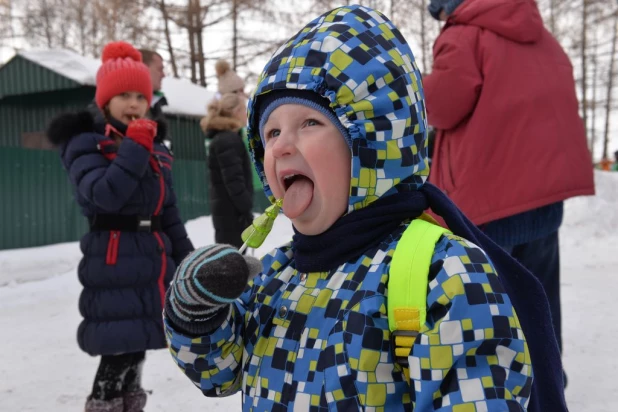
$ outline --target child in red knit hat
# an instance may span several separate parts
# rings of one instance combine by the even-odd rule
[[[152,87],[149,69],[142,61],[141,53],[126,42],[112,42],[105,47],[102,54],[102,65],[97,72],[96,81],[97,86],[95,98],[96,104],[104,114],[109,126],[106,134],[113,132],[117,140],[123,136],[118,129],[123,129],[122,125],[130,125],[133,139],[151,151],[153,139],[156,132],[156,123],[150,120],[143,119],[148,111],[152,98]]]
[[[177,265],[193,248],[180,217],[172,187],[172,156],[158,136],[164,136],[162,124],[145,118],[152,98],[152,88],[149,70],[142,62],[141,54],[128,43],[114,42],[105,46],[102,55],[102,64],[97,74],[96,103],[103,115],[96,118],[89,112],[62,115],[52,121],[48,129],[48,137],[60,150],[62,161],[75,188],[76,199],[91,228],[80,241],[84,255],[77,271],[83,288],[78,306],[84,319],[78,328],[78,342],[81,349],[92,356],[102,356],[93,387],[85,408],[85,412],[141,412],[146,404],[146,393],[141,386],[141,372],[146,350],[166,348],[161,316],[165,293]]]

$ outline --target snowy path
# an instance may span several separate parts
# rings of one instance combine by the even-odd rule
[[[0,287],[0,329],[3,333],[0,348],[0,411],[12,412],[21,411],[82,412],[85,397],[89,392],[98,360],[78,350],[75,335],[80,318],[76,307],[80,286],[74,273],[79,257],[77,243],[16,251],[0,251],[0,284],[6,283],[10,275],[21,282],[10,281],[8,286]],[[618,301],[615,297],[618,284],[618,175],[596,174],[599,197],[573,200],[567,203],[566,221],[561,232],[563,309],[566,371],[569,375],[568,402],[571,411],[612,412],[618,410],[618,385],[615,378],[618,374],[618,361],[614,348],[618,341],[618,325],[613,316],[618,312]],[[148,352],[144,373],[144,386],[154,391],[146,408],[146,412],[163,411],[201,411],[240,410],[240,395],[221,399],[206,399],[176,368],[167,350]],[[188,223],[189,233],[197,246],[212,242],[211,224],[207,217]],[[276,222],[275,234],[261,250],[266,250],[290,238],[292,231],[283,217]]]

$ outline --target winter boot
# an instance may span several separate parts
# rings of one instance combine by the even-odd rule
[[[131,392],[124,393],[124,412],[143,412],[143,408],[145,407],[147,399],[147,393],[143,389],[139,389],[139,390]]]
[[[124,402],[123,398],[115,398],[111,400],[103,400],[93,399],[89,396],[85,408],[85,412],[123,412],[123,406]]]

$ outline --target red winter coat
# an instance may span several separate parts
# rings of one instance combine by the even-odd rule
[[[429,123],[438,129],[431,172],[430,181],[445,191],[473,222],[478,225],[580,195],[594,195],[593,170],[582,121],[579,115],[572,65],[559,44],[545,28],[534,0],[466,0],[452,14],[434,45],[434,63],[432,73],[424,78],[424,84]]]

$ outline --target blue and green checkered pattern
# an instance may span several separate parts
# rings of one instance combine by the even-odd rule
[[[243,394],[243,410],[282,411],[374,410],[379,411],[429,410],[460,411],[521,411],[529,397],[532,380],[532,371],[526,343],[517,318],[492,266],[482,250],[456,236],[443,237],[437,244],[429,275],[427,323],[418,337],[409,358],[411,387],[392,355],[386,306],[389,265],[397,243],[406,226],[402,225],[393,236],[354,261],[328,272],[300,273],[295,269],[291,245],[277,249],[263,259],[264,273],[253,282],[232,308],[230,316],[223,326],[208,336],[191,338],[178,333],[165,324],[171,352],[180,369],[208,396],[221,396],[241,390]]]
[[[427,301],[427,320],[409,355],[410,384],[393,358],[386,306],[389,267],[395,248],[407,224],[402,224],[394,233],[358,258],[326,272],[302,273],[296,270],[292,244],[278,248],[263,258],[263,273],[251,282],[242,297],[233,304],[224,325],[207,336],[191,338],[178,333],[166,321],[166,332],[171,352],[178,366],[206,396],[221,396],[243,391],[243,411],[387,411],[434,410],[464,412],[501,411],[521,411],[528,402],[533,375],[526,342],[511,304],[483,250],[454,235],[443,236],[437,243],[430,268]],[[278,89],[311,89],[326,97],[352,138],[353,163],[349,210],[355,210],[396,191],[417,190],[425,181],[428,171],[426,151],[424,98],[419,74],[408,46],[393,24],[376,11],[357,5],[333,10],[310,23],[276,52],[261,77],[250,107],[250,146],[267,194],[272,196],[262,169],[263,150],[254,113],[262,95]]]
[[[421,76],[411,51],[402,35],[386,17],[374,10],[357,5],[333,10],[310,23],[276,52],[265,68],[259,79],[257,88],[249,104],[249,121],[248,132],[254,163],[263,183],[266,194],[272,200],[272,195],[263,171],[263,148],[259,134],[257,110],[261,97],[274,90],[299,89],[315,91],[330,100],[330,105],[352,138],[352,174],[349,204],[349,211],[364,207],[380,197],[397,191],[414,190],[424,183],[429,171],[427,158],[426,115]]]

